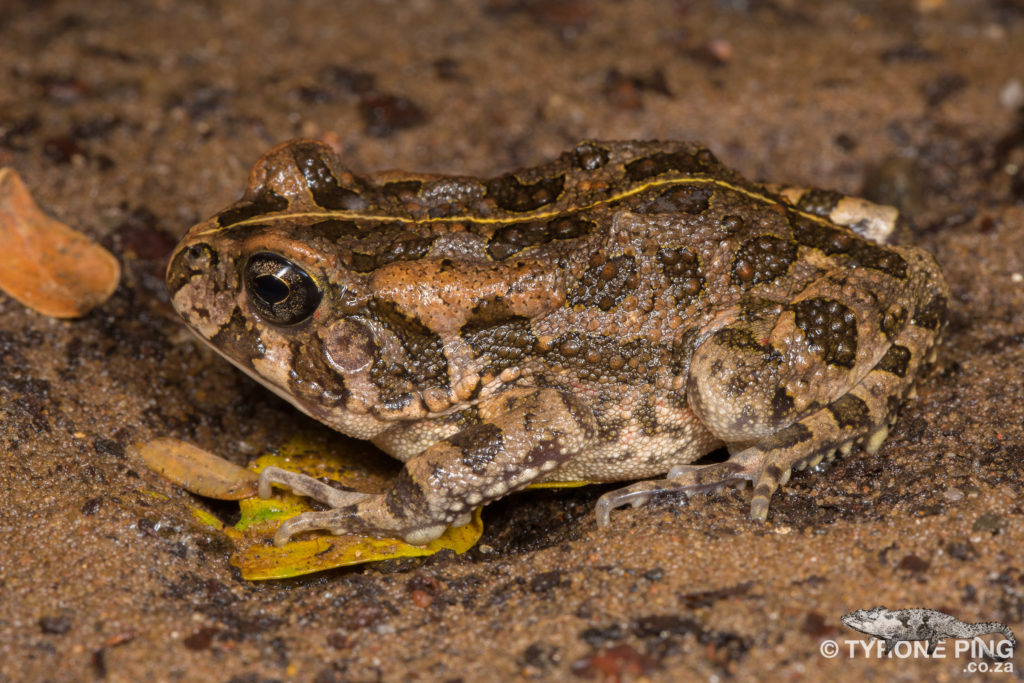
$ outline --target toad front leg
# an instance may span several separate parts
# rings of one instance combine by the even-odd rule
[[[275,468],[267,468],[260,475],[260,497],[269,497],[271,483],[279,484],[334,507],[328,511],[303,513],[284,522],[275,534],[274,545],[282,545],[299,532],[322,529],[332,533],[401,538],[412,544],[424,544],[439,537],[449,525],[466,517],[471,510],[521,488],[545,475],[588,446],[596,433],[593,414],[577,400],[554,389],[513,389],[482,403],[479,407],[480,421],[434,444],[407,462],[389,491],[379,495],[342,493],[308,476]]]

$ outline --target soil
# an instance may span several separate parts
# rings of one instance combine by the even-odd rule
[[[952,639],[936,657],[901,649],[888,659],[839,621],[846,611],[876,606],[937,608],[967,621],[1000,621],[1024,635],[1024,82],[1024,5],[1007,0],[887,2],[522,0],[345,2],[267,0],[139,3],[7,0],[0,16],[0,165],[17,169],[45,211],[101,241],[124,265],[123,283],[105,305],[78,321],[49,319],[0,294],[0,681],[279,681],[722,680],[951,680],[992,662],[955,653]],[[799,473],[775,498],[767,524],[747,521],[748,489],[692,499],[661,497],[643,508],[616,511],[608,528],[597,528],[592,509],[603,487],[517,494],[484,509],[485,536],[471,552],[346,568],[284,581],[246,582],[228,562],[228,542],[193,519],[193,506],[230,520],[238,505],[194,497],[145,468],[130,445],[163,435],[187,439],[243,464],[294,434],[327,431],[238,373],[189,335],[169,306],[162,278],[169,251],[188,227],[238,198],[252,163],[271,145],[299,135],[329,139],[356,171],[401,169],[491,175],[552,158],[582,139],[697,139],[750,178],[839,189],[899,205],[914,222],[905,239],[930,249],[945,269],[953,294],[950,320],[935,370],[925,378],[879,453],[854,455],[817,474]]]

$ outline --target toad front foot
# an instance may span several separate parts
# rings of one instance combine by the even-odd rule
[[[480,404],[479,421],[436,443],[410,459],[384,494],[370,494],[339,491],[308,476],[272,467],[262,470],[258,493],[269,498],[271,484],[278,483],[330,506],[332,510],[303,513],[284,522],[275,534],[275,545],[281,546],[296,534],[312,530],[325,530],[336,535],[346,534],[402,539],[410,544],[422,545],[440,537],[449,526],[463,526],[475,508],[522,488],[557,468],[591,442],[596,429],[591,412],[572,396],[552,389],[507,391]]]
[[[259,494],[262,499],[272,497],[271,484],[280,484],[298,494],[307,496],[331,506],[331,510],[302,513],[283,522],[275,533],[273,541],[275,546],[280,547],[289,542],[294,536],[307,531],[323,530],[335,535],[349,534],[363,536],[388,536],[399,537],[409,543],[418,545],[426,543],[441,535],[447,526],[447,522],[435,524],[428,523],[414,526],[400,524],[394,513],[394,505],[390,512],[386,494],[372,494],[338,490],[310,476],[269,466],[261,472],[259,482]],[[457,527],[469,522],[469,512],[450,520]]]
[[[272,484],[278,484],[289,489],[294,493],[312,498],[326,504],[335,509],[327,512],[318,512],[304,513],[290,519],[281,524],[274,536],[274,545],[279,547],[284,545],[296,534],[310,530],[338,528],[344,519],[335,514],[335,510],[353,507],[358,503],[376,497],[371,494],[336,489],[310,476],[269,465],[260,472],[258,484],[258,496],[265,499],[272,497]]]

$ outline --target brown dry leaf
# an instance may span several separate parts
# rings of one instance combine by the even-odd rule
[[[44,315],[61,318],[80,317],[107,300],[115,290],[120,279],[120,265],[115,257],[84,235],[44,214],[32,198],[17,172],[3,167],[0,171],[0,245],[0,289],[28,307]]]
[[[149,468],[189,491],[207,497],[223,500],[239,500],[255,496],[257,489],[257,474],[187,442],[172,438],[159,438],[148,442],[134,445],[135,450]]]

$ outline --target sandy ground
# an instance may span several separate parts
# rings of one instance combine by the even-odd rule
[[[493,0],[482,2],[219,2],[38,2],[7,0],[0,15],[0,165],[16,168],[47,211],[107,245],[124,264],[125,279],[109,303],[80,321],[49,320],[0,294],[0,681],[488,681],[518,679],[671,680],[946,680],[966,678],[981,660],[955,656],[885,658],[859,650],[862,636],[840,625],[843,612],[872,606],[936,608],[970,621],[1002,621],[1024,636],[1024,426],[1024,7],[1012,0],[816,3],[787,0],[636,2]],[[468,553],[344,569],[281,582],[245,582],[228,563],[228,544],[192,521],[193,505],[230,518],[233,506],[195,498],[152,473],[128,452],[131,443],[163,435],[189,439],[243,463],[292,434],[322,430],[191,339],[168,305],[161,277],[170,249],[188,227],[237,198],[253,161],[271,145],[302,134],[337,143],[351,167],[493,174],[553,157],[582,138],[697,139],[751,178],[835,188],[897,203],[915,220],[909,239],[931,250],[945,268],[953,294],[951,320],[937,363],[877,456],[854,456],[817,475],[798,475],[775,499],[767,525],[746,521],[747,494],[732,491],[686,503],[668,498],[614,515],[610,528],[597,529],[592,508],[602,488],[519,494],[487,508],[482,543]],[[838,641],[838,657],[819,653],[826,640]]]

